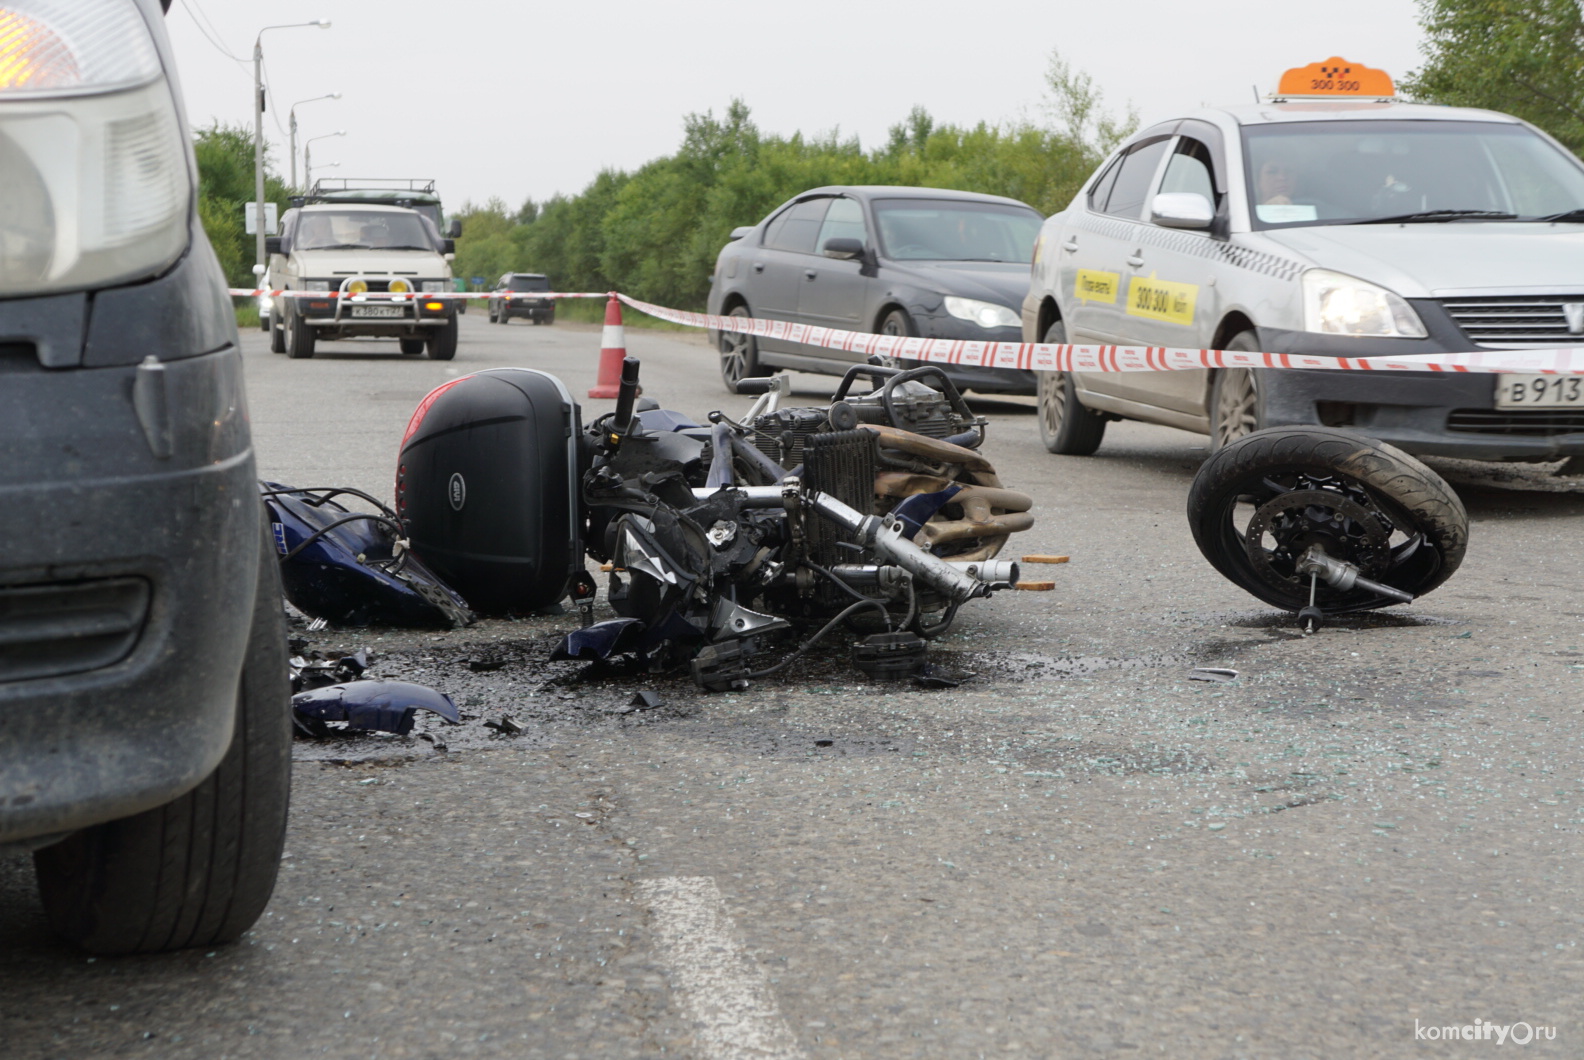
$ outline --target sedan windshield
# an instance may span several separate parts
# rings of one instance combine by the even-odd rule
[[[894,260],[984,261],[1029,263],[1042,218],[1032,209],[1006,204],[946,200],[880,199],[872,203],[884,254]]]
[[[1463,223],[1494,220],[1548,220],[1584,207],[1584,166],[1522,124],[1463,121],[1368,121],[1281,123],[1246,127],[1243,133],[1254,228],[1261,229],[1307,225],[1363,223]]]
[[[414,213],[348,209],[305,213],[301,216],[295,240],[295,247],[302,250],[333,249],[406,249],[431,251],[435,248],[420,217]]]

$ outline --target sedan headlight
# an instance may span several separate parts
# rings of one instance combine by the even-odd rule
[[[1014,310],[997,304],[954,296],[946,296],[944,300],[945,308],[951,316],[972,322],[986,329],[1001,327],[1015,327],[1020,325],[1020,317]]]
[[[148,27],[132,0],[85,4],[61,0],[6,0],[0,8],[0,276],[0,292],[7,296],[94,287],[153,274],[174,261],[188,244],[189,175],[176,107]]]
[[[1303,274],[1304,328],[1309,332],[1355,336],[1422,338],[1428,333],[1417,315],[1404,299],[1384,288],[1347,275],[1323,269],[1311,269]]]
[[[443,293],[449,291],[451,285],[443,280],[426,280],[422,282],[421,289],[423,293]]]

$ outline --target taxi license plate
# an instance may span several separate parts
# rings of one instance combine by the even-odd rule
[[[353,306],[350,310],[350,315],[355,318],[400,318],[404,316],[405,308],[398,306]]]
[[[1584,407],[1584,377],[1531,374],[1500,374],[1496,376],[1495,407],[1501,409]]]

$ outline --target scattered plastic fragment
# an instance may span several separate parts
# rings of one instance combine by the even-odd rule
[[[261,481],[260,489],[268,510],[275,546],[280,556],[283,588],[288,601],[312,618],[310,631],[322,630],[328,622],[353,626],[376,625],[415,628],[459,628],[470,623],[473,617],[463,599],[426,568],[405,545],[395,513],[367,494],[344,488],[299,489]],[[377,513],[351,511],[336,498],[353,495],[378,508]]]
[[[1228,668],[1206,667],[1193,668],[1189,675],[1190,680],[1220,683],[1226,683],[1234,680],[1240,675],[1237,670]]]
[[[650,691],[638,691],[634,695],[628,706],[637,709],[655,709],[664,705],[664,701],[657,693]]]
[[[320,737],[331,734],[330,722],[345,722],[345,729],[364,731],[375,730],[405,735],[411,731],[417,710],[422,709],[438,714],[453,724],[460,723],[459,711],[450,697],[424,686],[396,681],[354,681],[300,692],[293,696],[293,715],[296,728],[306,735]]]
[[[483,723],[485,727],[495,730],[504,735],[517,735],[526,731],[526,727],[507,714],[497,719],[486,719]]]

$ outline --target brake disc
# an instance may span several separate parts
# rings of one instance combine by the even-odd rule
[[[1284,492],[1259,507],[1246,527],[1243,540],[1251,564],[1262,579],[1274,585],[1305,586],[1308,581],[1295,570],[1298,559],[1309,547],[1319,545],[1330,556],[1353,564],[1372,577],[1385,571],[1391,559],[1390,542],[1391,530],[1376,513],[1342,493],[1323,489],[1307,489]],[[1267,535],[1276,542],[1273,550],[1264,546]]]

